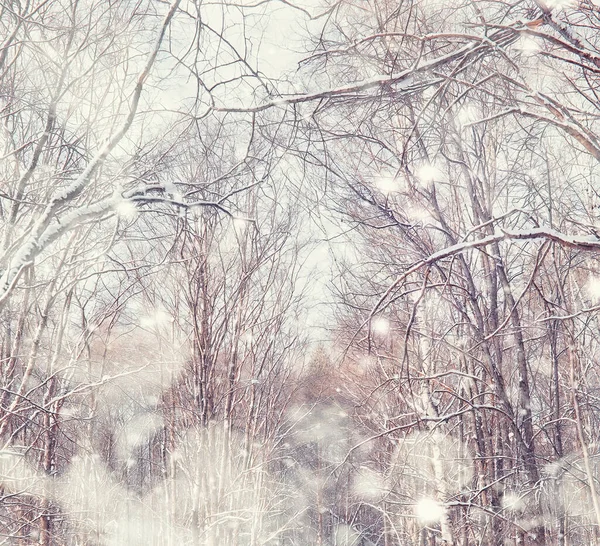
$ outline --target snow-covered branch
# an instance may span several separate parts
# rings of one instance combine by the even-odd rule
[[[127,133],[135,119],[144,85],[154,65],[164,37],[181,0],[174,0],[161,25],[158,36],[139,75],[129,106],[129,112],[121,126],[108,139],[76,179],[57,195],[53,196],[33,225],[24,243],[10,256],[5,259],[6,267],[0,278],[0,306],[5,302],[18,281],[19,277],[27,266],[55,240],[72,227],[73,223],[98,214],[97,206],[81,206],[75,211],[69,212],[64,225],[60,222],[65,207],[73,206],[76,200],[91,184],[95,175],[113,150]],[[53,118],[53,107],[52,105],[48,123],[50,124]],[[45,136],[39,141],[45,143]]]
[[[472,249],[480,249],[505,240],[548,240],[565,247],[577,249],[583,251],[600,251],[600,239],[592,235],[569,235],[550,228],[539,227],[529,229],[517,230],[505,228],[500,228],[492,235],[470,241],[464,241],[440,250],[413,265],[397,278],[380,298],[370,314],[370,319],[383,308],[390,295],[412,274],[441,260],[455,256]]]

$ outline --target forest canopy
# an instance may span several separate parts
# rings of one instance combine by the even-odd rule
[[[600,366],[600,183],[600,5],[590,0],[449,0],[174,1],[154,0],[0,0],[0,545],[439,546],[585,546],[600,542]]]

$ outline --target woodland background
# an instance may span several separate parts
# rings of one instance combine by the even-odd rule
[[[600,307],[600,5],[590,0],[350,0],[324,1],[0,0],[0,545],[426,546],[586,546],[600,543],[600,336],[598,318]]]

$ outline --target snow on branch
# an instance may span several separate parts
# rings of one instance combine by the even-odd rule
[[[413,83],[413,76],[419,73],[426,72],[463,58],[470,53],[474,52],[481,47],[481,43],[476,42],[467,45],[453,52],[420,64],[414,66],[395,75],[380,75],[353,83],[349,85],[308,93],[283,96],[253,107],[214,107],[213,111],[224,112],[257,113],[278,106],[284,106],[290,104],[297,104],[342,96],[353,95],[361,92],[392,85],[410,87]]]
[[[540,239],[553,242],[562,246],[584,251],[600,251],[600,239],[592,235],[569,235],[550,228],[539,227],[522,230],[513,230],[505,228],[501,228],[493,234],[482,238],[470,241],[464,241],[445,248],[416,263],[398,277],[390,286],[377,302],[370,314],[367,323],[371,321],[374,315],[383,308],[386,301],[392,292],[406,280],[410,275],[423,268],[431,265],[441,260],[458,255],[470,249],[479,249],[504,240],[533,240]]]
[[[99,205],[80,206],[76,211],[67,213],[67,222],[61,222],[59,214],[64,207],[72,203],[90,184],[94,175],[129,130],[135,118],[144,84],[148,77],[155,62],[166,32],[181,0],[175,0],[171,5],[163,21],[156,41],[148,56],[145,64],[138,77],[129,108],[129,113],[119,129],[109,138],[78,177],[60,193],[51,199],[33,226],[26,240],[9,259],[5,270],[0,277],[0,306],[5,302],[16,285],[21,274],[50,243],[72,228],[74,222],[85,220],[103,213],[97,209]]]
[[[421,58],[417,58],[413,66],[396,74],[390,74],[379,75],[347,85],[309,93],[284,95],[255,106],[239,107],[213,107],[212,110],[219,112],[242,113],[254,113],[266,110],[274,107],[297,104],[320,100],[356,95],[361,92],[393,86],[397,91],[403,89],[407,91],[421,89],[423,85],[415,85],[413,77],[418,74],[429,72],[458,61],[463,61],[470,57],[479,55],[486,51],[493,51],[498,47],[504,47],[518,40],[520,33],[527,29],[539,26],[540,19],[524,22],[518,21],[511,25],[503,27],[489,36],[453,35],[470,41],[471,42],[451,52],[421,63]],[[432,38],[426,36],[424,40]]]

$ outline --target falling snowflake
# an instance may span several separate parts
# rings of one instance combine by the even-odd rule
[[[378,317],[372,321],[372,325],[371,328],[374,333],[384,335],[388,333],[390,329],[390,324],[388,320],[382,317]]]
[[[593,276],[588,279],[588,281],[585,286],[585,290],[589,298],[595,303],[600,302],[600,277]]]
[[[399,191],[400,187],[399,182],[396,177],[387,175],[383,175],[375,178],[374,183],[375,187],[384,194],[388,194]]]
[[[416,175],[418,180],[423,184],[429,184],[435,181],[440,179],[442,174],[439,168],[432,164],[423,164],[417,171]]]
[[[138,214],[138,209],[132,201],[128,200],[121,200],[115,207],[117,214],[121,217],[128,220],[132,220],[136,218]]]
[[[511,492],[504,493],[502,500],[502,506],[505,510],[513,512],[520,512],[523,508],[523,502],[522,497],[515,493]]]
[[[427,525],[438,523],[445,515],[446,511],[444,506],[434,499],[428,498],[423,498],[416,503],[414,509],[415,514],[420,523]]]
[[[521,36],[516,43],[516,49],[520,51],[524,54],[534,54],[540,51],[540,46],[538,42],[533,38],[525,36]]]
[[[145,316],[140,319],[140,326],[144,328],[160,327],[169,323],[173,322],[173,318],[165,311],[161,309],[159,309]]]

